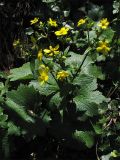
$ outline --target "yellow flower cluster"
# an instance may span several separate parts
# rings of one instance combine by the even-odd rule
[[[108,44],[110,44],[106,41],[99,41],[98,46],[96,49],[98,53],[99,52],[105,54],[106,54],[110,51],[110,47],[108,47]]]
[[[38,79],[41,85],[42,85],[48,81],[49,77],[49,68],[43,64],[41,65],[40,66],[39,71],[39,75]],[[61,52],[57,49],[59,49],[59,45],[54,46],[56,47],[49,46],[49,49],[45,49],[43,50],[46,55],[51,56],[59,54]],[[58,72],[57,73],[56,77],[57,79],[62,81],[69,76],[69,73],[66,71],[64,70],[62,70]],[[41,62],[43,55],[42,49],[41,48],[38,53],[38,58]]]
[[[30,21],[30,23],[31,25],[36,24],[39,20],[40,19],[35,17],[34,19]]]
[[[49,78],[49,67],[48,67],[43,64],[41,66],[40,64],[39,75],[38,79],[41,85],[45,84],[48,80]],[[57,79],[62,81],[69,76],[69,75],[68,71],[62,70],[58,72],[56,76]]]
[[[50,17],[48,23],[48,24],[53,27],[57,27],[58,26],[56,21],[51,19]]]
[[[69,75],[69,73],[67,71],[63,70],[62,70],[58,72],[57,75],[57,79],[61,80],[61,81],[68,77]]]
[[[44,54],[45,57],[54,57],[59,54],[60,54],[59,45],[58,43],[56,46],[54,46],[50,45],[49,47],[44,49],[40,49],[38,52],[38,58],[41,62]],[[39,78],[40,84],[43,84],[47,82],[49,78],[49,67],[46,66],[42,64],[39,69]],[[108,41],[104,40],[100,40],[102,41],[99,41],[97,47],[96,46],[96,51],[104,54],[106,54],[112,49],[109,46],[109,45]],[[61,70],[56,73],[55,72],[56,78],[56,79],[62,81],[68,77],[70,75],[68,71],[64,70]],[[63,36],[67,35],[70,29],[69,27],[63,26],[58,30],[54,32],[55,35],[59,37],[59,36]],[[106,29],[109,25],[107,18],[103,18],[97,25],[102,29]],[[49,18],[49,20],[47,22],[48,25],[52,27],[57,27],[58,25],[56,21],[51,18]],[[80,19],[77,24],[78,27],[86,23],[87,19],[86,18],[84,19]],[[31,24],[34,24],[38,22],[39,20],[39,18],[35,18],[29,22],[31,22]],[[62,60],[66,59],[66,58],[63,53],[60,58],[62,58],[58,60]],[[68,36],[66,37],[67,41],[68,41],[72,40]],[[41,21],[41,25],[43,24]]]
[[[100,21],[98,24],[98,26],[102,29],[106,29],[108,27],[109,23],[107,19],[108,18],[104,18],[101,20]]]
[[[80,19],[77,24],[78,27],[86,23],[86,19]]]
[[[44,49],[44,52],[46,55],[51,57],[51,56],[59,54],[61,52],[57,49],[59,49],[59,45],[54,46],[56,47],[49,46],[49,49]]]
[[[42,85],[47,82],[49,78],[48,74],[49,72],[49,68],[42,64],[41,66],[40,64],[39,74],[40,74],[38,79],[39,79],[41,85]]]
[[[69,30],[70,29],[66,27],[62,27],[61,29],[55,32],[56,37],[57,36],[60,36],[67,35]]]

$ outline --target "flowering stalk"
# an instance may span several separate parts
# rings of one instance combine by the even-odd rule
[[[74,75],[73,73],[72,83],[73,81],[81,70],[81,68],[83,65],[88,55],[90,50],[91,50],[91,47],[90,47],[85,51],[84,55],[85,53],[85,55],[78,69]]]
[[[74,75],[73,73],[72,83],[73,81],[81,70],[81,68],[83,65],[89,53],[89,51],[93,48],[89,47],[88,47],[84,54],[85,54],[85,55],[76,73]],[[89,31],[89,27],[87,30],[88,37],[87,35],[88,39],[87,38],[88,41],[88,46],[90,46],[90,42]]]
[[[49,70],[49,71],[53,77],[57,84],[58,84],[58,82],[56,78],[51,70]],[[42,59],[43,64],[46,65],[46,64]]]

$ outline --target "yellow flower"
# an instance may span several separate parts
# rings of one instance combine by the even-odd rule
[[[59,54],[61,52],[57,49],[59,49],[59,45],[56,45],[54,49],[52,46],[49,46],[49,49],[44,49],[44,53],[48,56],[51,56]]]
[[[56,21],[51,19],[50,17],[48,23],[48,24],[53,27],[57,27],[58,26]]]
[[[14,40],[13,45],[15,47],[16,47],[20,44],[20,40],[18,39],[19,40]]]
[[[81,25],[86,23],[86,19],[80,19],[77,24],[78,27],[81,26]]]
[[[69,30],[70,29],[66,27],[62,27],[61,29],[55,32],[55,35],[58,36],[67,35]]]
[[[69,73],[67,72],[68,71],[62,70],[58,72],[57,75],[57,79],[62,80],[63,80],[69,76]]]
[[[97,51],[103,53],[103,54],[107,54],[110,50],[110,46],[109,48],[108,45],[109,43],[106,41],[99,41],[98,47],[96,49]]]
[[[46,82],[47,82],[49,78],[48,74],[49,72],[49,68],[42,64],[41,66],[40,64],[39,74],[40,74],[38,79],[39,79],[41,85],[42,85]]]
[[[42,50],[41,48],[38,52],[38,58],[41,62],[43,55]]]
[[[109,23],[107,19],[108,18],[102,18],[104,19],[100,20],[99,24],[97,25],[103,29],[106,29],[108,27]]]
[[[31,26],[32,25],[38,22],[39,18],[37,18],[35,17],[34,19],[30,21]]]

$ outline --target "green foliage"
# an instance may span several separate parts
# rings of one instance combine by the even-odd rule
[[[7,115],[3,113],[3,110],[0,106],[0,127],[5,128],[7,124],[6,122],[8,118],[8,115]]]
[[[34,122],[32,118],[25,112],[23,107],[21,106],[20,106],[14,102],[10,99],[8,98],[5,104],[6,104],[7,108],[11,110],[15,110],[13,111],[21,118],[25,121],[30,122]]]
[[[10,81],[23,80],[32,79],[33,77],[30,67],[30,63],[29,62],[25,64],[23,64],[23,66],[18,68],[12,69],[11,70],[10,74],[8,78],[10,78]]]
[[[102,33],[99,39],[101,39],[99,40],[105,39],[110,42],[113,40],[114,35],[115,31],[113,31],[113,30],[109,28],[109,29],[106,30],[102,32]]]
[[[42,0],[42,2],[48,3],[55,2],[57,0]]]
[[[114,0],[113,5],[113,14],[115,14],[119,13],[120,9],[120,4],[119,0]]]
[[[8,92],[7,94],[7,98],[11,99],[12,101],[22,106],[32,106],[37,99],[38,98],[38,94],[34,88],[33,87],[29,87],[26,85],[21,84],[17,89],[18,90],[13,90]]]
[[[98,108],[97,104],[98,105],[104,101],[105,101],[105,97],[98,91],[96,91],[97,87],[97,84],[95,79],[86,75],[80,75],[80,76],[76,78],[74,83],[78,85],[80,85],[80,89],[77,92],[77,96],[74,97],[74,100],[76,104],[78,110],[82,111],[86,111],[86,114],[90,116],[92,116],[98,114]]]
[[[73,148],[81,153],[83,152],[92,151],[98,160],[111,159],[119,157],[120,138],[118,134],[120,130],[119,115],[120,117],[119,110],[120,100],[119,96],[120,90],[119,76],[120,72],[119,67],[119,56],[120,47],[119,43],[120,39],[118,32],[115,28],[119,20],[114,19],[111,23],[106,19],[102,18],[103,13],[104,15],[103,7],[98,7],[94,5],[90,8],[83,9],[88,15],[81,18],[74,22],[69,18],[69,8],[61,6],[62,1],[50,0],[43,0],[40,2],[49,8],[49,14],[52,17],[42,21],[42,18],[38,15],[29,22],[30,26],[26,30],[26,37],[27,41],[20,42],[19,46],[23,53],[27,53],[26,59],[27,63],[24,63],[21,67],[11,69],[9,73],[0,72],[0,76],[1,80],[0,85],[0,123],[1,137],[0,142],[2,151],[7,159],[12,152],[13,152],[12,147],[15,138],[23,138],[25,143],[34,145],[41,149],[41,146],[46,153],[50,148],[57,148],[56,150],[55,157],[60,158],[60,154],[69,148],[70,150]],[[30,149],[30,155],[35,155],[35,159],[40,159],[36,152],[40,152],[32,149],[32,154]],[[117,5],[115,13],[118,13],[118,2],[114,0],[113,9]],[[45,140],[45,143],[42,147],[42,142],[37,140],[40,139]],[[87,158],[85,154],[84,158],[79,157],[86,160]],[[117,64],[117,67],[116,67],[112,64]],[[70,3],[66,2],[66,6]],[[56,13],[56,17],[52,16]],[[99,21],[94,21],[99,19]]]
[[[74,134],[74,138],[75,138],[83,142],[84,144],[85,142],[85,145],[89,148],[91,148],[94,144],[94,138],[93,133],[85,131],[76,131]]]

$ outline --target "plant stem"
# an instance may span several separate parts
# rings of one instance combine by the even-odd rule
[[[101,160],[100,159],[98,155],[98,143],[97,141],[96,148],[96,152],[97,160]]]
[[[81,68],[83,65],[88,55],[90,50],[91,50],[90,46],[85,52],[85,55],[77,71],[73,76],[72,83],[73,81],[78,74],[81,70]]]
[[[107,97],[111,97],[116,90],[117,90],[118,86],[119,85],[115,86],[115,87],[112,92],[112,88],[110,91],[107,96]]]
[[[58,82],[54,75],[52,71],[50,72],[57,84],[59,87]],[[46,64],[42,59],[43,64],[45,64],[46,66]]]
[[[46,108],[41,118],[43,121],[43,119],[47,112]]]
[[[73,81],[78,74],[81,70],[81,68],[83,65],[88,55],[90,50],[91,50],[90,43],[89,29],[88,27],[87,29],[87,39],[88,47],[84,53],[85,55],[77,71],[73,76],[72,81],[73,83]],[[89,0],[88,0],[88,4],[89,2]]]

